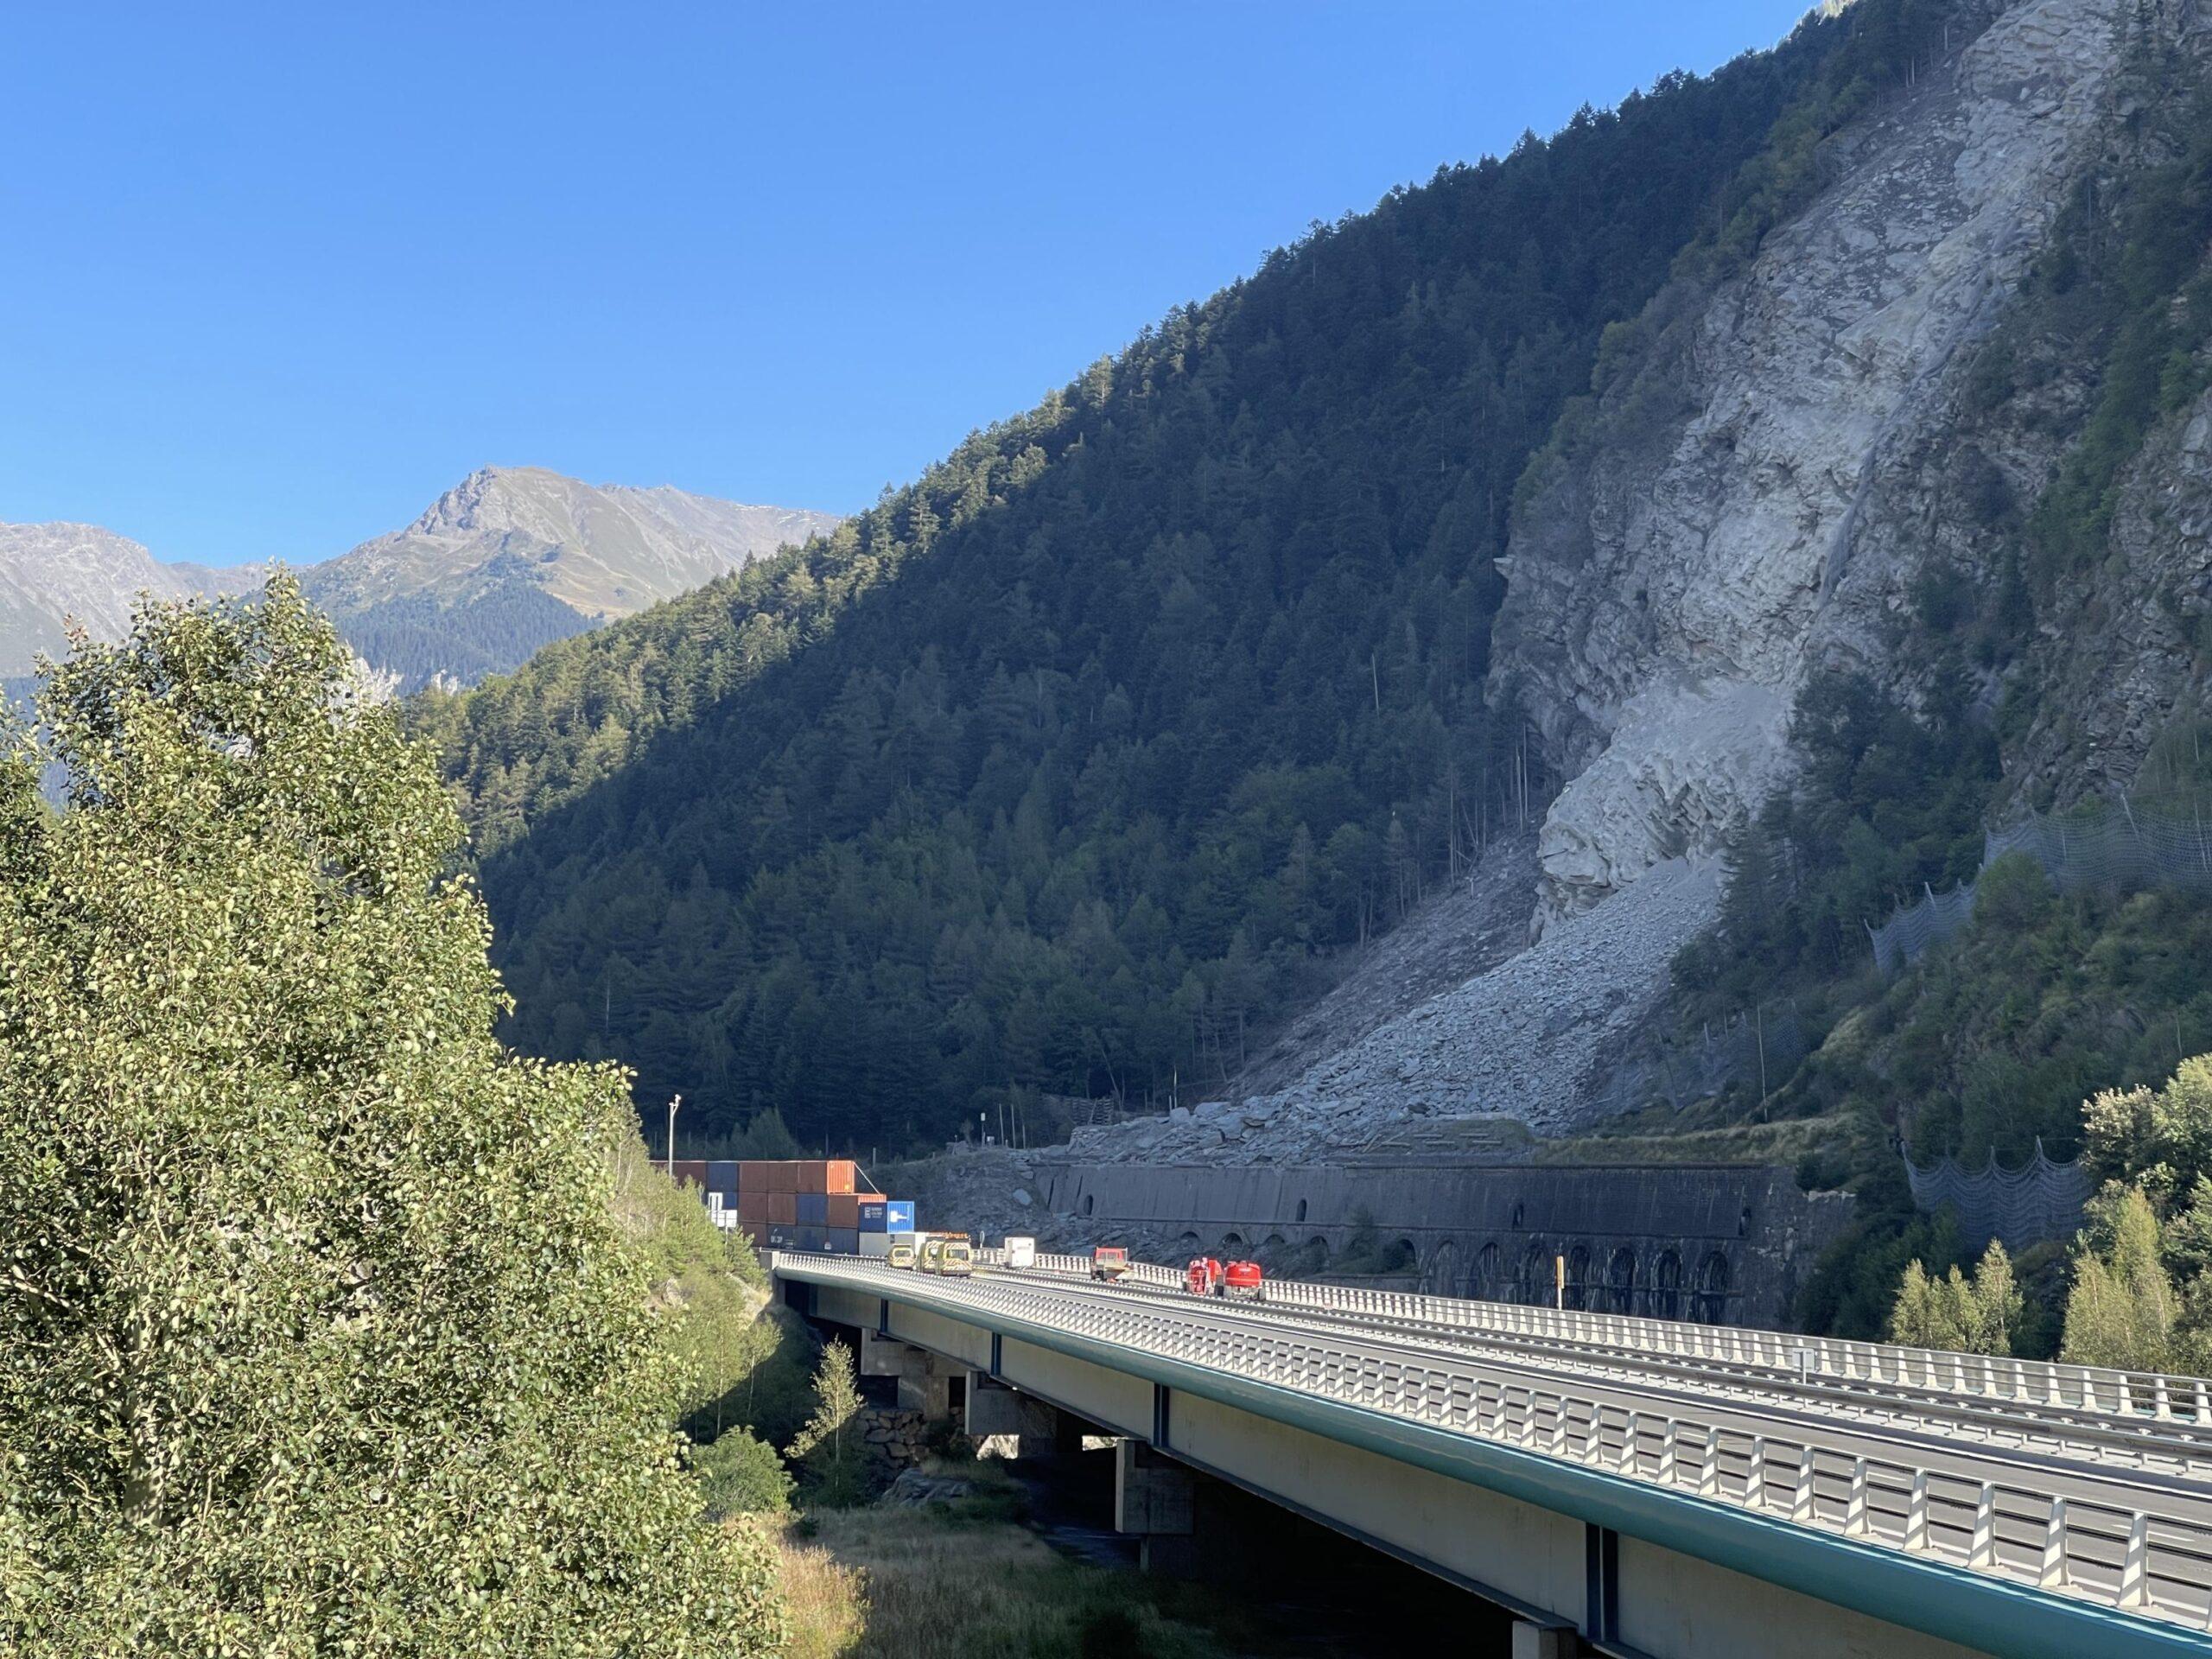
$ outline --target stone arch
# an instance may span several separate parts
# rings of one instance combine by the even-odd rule
[[[1304,1255],[1310,1259],[1317,1270],[1326,1266],[1330,1258],[1330,1244],[1325,1236],[1316,1234],[1309,1238],[1302,1248]]]
[[[1563,1305],[1567,1310],[1580,1311],[1587,1306],[1590,1275],[1591,1253],[1586,1244],[1577,1243],[1568,1250],[1564,1271]]]
[[[1420,1288],[1426,1294],[1442,1295],[1458,1294],[1458,1249],[1453,1240],[1446,1237],[1433,1249],[1422,1273]]]
[[[1262,1249],[1276,1249],[1284,1247],[1287,1242],[1284,1236],[1279,1232],[1269,1233],[1262,1242]]]
[[[1550,1285],[1549,1274],[1551,1256],[1542,1240],[1539,1238],[1529,1241],[1522,1255],[1515,1274],[1513,1300],[1525,1306],[1548,1305]]]
[[[1417,1248],[1410,1238],[1402,1236],[1392,1242],[1384,1250],[1382,1265],[1382,1270],[1387,1273],[1403,1273],[1416,1268],[1419,1259]]]
[[[1717,1324],[1725,1323],[1730,1277],[1729,1260],[1722,1251],[1710,1250],[1700,1262],[1697,1273],[1692,1318],[1702,1323]]]
[[[1497,1241],[1485,1242],[1477,1254],[1469,1293],[1478,1300],[1494,1301],[1504,1300],[1508,1293],[1502,1253]]]
[[[1179,1249],[1185,1251],[1195,1251],[1201,1248],[1202,1242],[1198,1234],[1194,1231],[1185,1231],[1179,1236],[1177,1242]]]
[[[1623,1246],[1613,1250],[1606,1269],[1605,1294],[1605,1311],[1617,1314],[1629,1314],[1634,1313],[1637,1262],[1632,1248]]]
[[[1647,1294],[1647,1307],[1653,1316],[1670,1319],[1682,1317],[1681,1294],[1683,1285],[1682,1262],[1680,1254],[1673,1249],[1667,1249],[1656,1258]]]
[[[1240,1233],[1232,1230],[1223,1233],[1220,1241],[1220,1248],[1224,1250],[1244,1248],[1245,1241]]]

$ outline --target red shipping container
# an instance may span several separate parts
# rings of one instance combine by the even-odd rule
[[[740,1229],[756,1247],[765,1248],[767,1243],[768,1227],[765,1222],[742,1222]]]
[[[770,1219],[769,1208],[772,1195],[764,1189],[748,1189],[741,1187],[737,1198],[737,1214],[741,1224],[765,1224]]]
[[[852,1194],[832,1192],[827,1198],[827,1225],[833,1230],[856,1230],[858,1226],[859,1198]]]
[[[680,1185],[686,1185],[703,1190],[707,1184],[707,1161],[702,1160],[679,1160],[674,1161],[672,1173],[674,1179]]]
[[[851,1160],[830,1160],[824,1165],[825,1179],[822,1190],[833,1194],[854,1194],[856,1190],[856,1165]]]
[[[767,1198],[768,1211],[767,1221],[769,1224],[796,1226],[798,1221],[797,1210],[797,1194],[789,1192],[772,1192]]]
[[[772,1193],[795,1193],[798,1189],[799,1166],[796,1161],[782,1160],[768,1164],[769,1174],[768,1190]]]
[[[750,1189],[764,1194],[771,1189],[772,1164],[766,1160],[741,1160],[738,1166],[738,1191],[742,1193]]]
[[[829,1189],[827,1184],[828,1166],[824,1160],[810,1160],[800,1162],[797,1166],[796,1191],[811,1193],[826,1193]]]

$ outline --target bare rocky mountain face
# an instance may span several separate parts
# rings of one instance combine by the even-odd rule
[[[1717,915],[1723,841],[1793,775],[1789,714],[1808,676],[1826,667],[1863,669],[1911,699],[1915,669],[1896,647],[1917,584],[1938,567],[1974,585],[1994,582],[2008,549],[1986,506],[1993,488],[2031,502],[2080,430],[2089,393],[2080,365],[2049,362],[2020,395],[1992,400],[1975,385],[1981,348],[2006,321],[2068,197],[2103,169],[2137,162],[2134,113],[2212,57],[2212,16],[2184,0],[2018,0],[1918,82],[1829,141],[1820,194],[1740,270],[1714,283],[1680,279],[1653,301],[1579,437],[1538,461],[1517,505],[1491,677],[1528,707],[1560,790],[1526,856],[1497,858],[1365,959],[1215,1102],[1165,1119],[1079,1132],[1077,1157],[1305,1163],[1360,1153],[1381,1138],[1451,1152],[1492,1114],[1548,1132],[1574,1127],[1666,990],[1669,959]],[[2023,741],[2024,772],[2082,793],[2127,779],[2193,677],[2194,635],[2212,607],[2212,393],[2151,442],[2122,481],[2113,558],[2075,578],[2024,670],[2064,689]],[[1438,961],[1437,928],[1466,927],[1466,976],[1442,988],[1406,963],[1408,948]]]
[[[0,525],[0,681],[30,676],[39,652],[57,657],[66,652],[67,629],[73,618],[99,638],[118,638],[128,627],[135,596],[143,590],[167,599],[222,592],[244,573],[157,562],[143,545],[99,526],[65,523]]]
[[[473,474],[408,526],[301,571],[309,594],[331,614],[370,665],[404,690],[441,677],[462,683],[516,667],[539,646],[671,598],[837,524],[835,514],[730,502],[665,487],[594,486],[542,468],[489,468]],[[219,569],[158,562],[140,544],[92,525],[0,525],[0,679],[29,675],[35,652],[59,650],[69,616],[104,638],[121,633],[138,591],[167,598],[243,591],[263,580],[258,566]]]

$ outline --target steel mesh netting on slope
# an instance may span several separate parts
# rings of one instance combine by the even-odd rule
[[[1731,1017],[1717,1028],[1707,1023],[1694,1038],[1674,1042],[1653,1040],[1625,1061],[1592,1097],[1593,1113],[1609,1116],[1636,1109],[1662,1100],[1675,1109],[1715,1096],[1737,1080],[1758,1081],[1763,1073],[1778,1079],[1789,1073],[1808,1048],[1796,1003],[1788,1001],[1758,1007]]]
[[[2212,818],[2199,803],[2180,807],[2139,805],[2123,796],[2107,808],[2089,815],[2027,814],[2005,828],[1986,833],[1982,869],[2007,853],[2020,852],[2034,859],[2061,893],[2165,887],[2212,890]],[[1945,893],[1923,887],[1923,898],[1910,906],[1901,905],[1881,926],[1866,926],[1878,966],[1884,974],[1893,974],[1964,927],[1973,912],[1977,882],[1962,882]]]
[[[1948,1205],[1955,1210],[1961,1243],[1970,1253],[1978,1253],[1994,1237],[2015,1253],[2041,1240],[2066,1237],[2082,1225],[2084,1208],[2096,1185],[2079,1161],[2058,1162],[2047,1157],[2038,1139],[2032,1158],[2015,1170],[2002,1168],[1993,1150],[1980,1170],[1969,1170],[1950,1157],[1924,1167],[1906,1160],[1907,1176],[1916,1210],[1931,1215]]]

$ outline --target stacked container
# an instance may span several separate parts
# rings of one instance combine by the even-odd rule
[[[887,1254],[892,1234],[912,1231],[913,1205],[860,1191],[858,1166],[850,1160],[676,1160],[673,1172],[678,1182],[720,1197],[728,1217],[756,1246],[880,1255]]]

